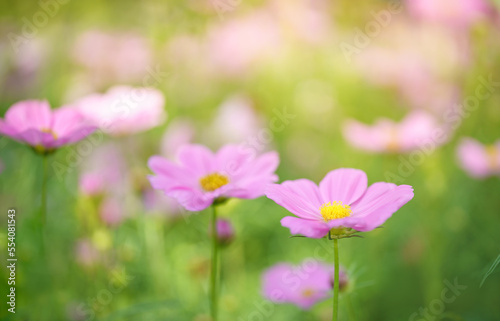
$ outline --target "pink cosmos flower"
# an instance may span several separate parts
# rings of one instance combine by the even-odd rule
[[[104,94],[91,94],[75,102],[75,104],[83,114],[106,133],[117,136],[136,133],[147,130],[162,124],[166,118],[166,114],[164,110],[164,96],[160,91],[152,88],[135,88],[127,86],[115,86],[110,89]]]
[[[75,109],[71,107],[63,107],[52,111],[47,101],[28,100],[19,102],[10,107],[6,113],[4,119],[0,119],[0,134],[7,136],[18,141],[23,142],[31,146],[39,153],[47,153],[65,145],[68,145],[76,142],[91,134],[96,128],[88,124],[83,116]]]
[[[187,145],[178,150],[178,164],[158,156],[154,156],[149,159],[149,166],[156,175],[148,177],[154,189],[163,190],[166,195],[174,198],[189,211],[199,211],[208,207],[217,199],[229,198],[233,197],[247,199],[252,199],[264,195],[264,191],[267,185],[276,181],[278,177],[274,174],[279,162],[279,158],[277,152],[269,152],[257,157],[241,146],[233,145],[226,145],[216,153],[212,153],[209,149],[201,145]]]
[[[500,139],[494,144],[490,146],[486,146],[471,138],[465,138],[461,140],[457,149],[457,155],[461,166],[470,176],[477,178],[482,178],[494,175],[500,175]]]
[[[441,144],[444,143],[445,139],[436,140],[435,137],[438,130],[445,134],[445,129],[439,127],[438,123],[434,117],[422,111],[415,111],[407,115],[400,123],[384,118],[380,119],[372,126],[363,124],[355,120],[349,120],[344,124],[343,131],[344,138],[353,146],[366,151],[378,153],[387,152],[409,152],[419,148],[425,143],[432,141],[432,145],[436,147]]]
[[[275,265],[264,272],[262,280],[263,286],[263,295],[272,302],[279,303],[291,303],[305,310],[310,308],[315,304],[324,300],[331,296],[333,287],[334,267],[315,261],[305,261],[297,267],[287,263],[280,263]],[[341,279],[346,277],[342,269],[338,272]]]
[[[354,230],[364,232],[372,230],[380,226],[401,207],[413,198],[413,187],[406,185],[398,186],[392,183],[378,182],[367,188],[367,176],[362,170],[345,168],[341,168],[328,173],[318,186],[310,180],[302,179],[276,184],[269,186],[265,195],[298,217],[287,216],[281,220],[282,226],[289,228],[292,234],[298,234],[312,238],[321,238],[327,235],[332,228],[350,228]]]
[[[452,27],[460,28],[461,27],[467,27],[481,19],[485,18],[491,11],[491,5],[489,5],[487,1],[481,0],[407,0],[407,4],[410,12],[417,17],[430,21],[446,24]]]

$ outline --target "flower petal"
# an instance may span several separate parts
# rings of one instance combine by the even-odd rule
[[[16,103],[9,108],[5,115],[5,121],[12,126],[15,126],[20,132],[31,128],[40,130],[41,129],[49,129],[51,126],[51,109],[49,104],[47,101],[27,100]]]
[[[300,187],[303,182],[287,181],[281,184],[274,184],[267,187],[266,196],[274,201],[278,204],[297,216],[308,219],[321,219],[319,212],[319,207],[310,200],[304,197],[302,192],[300,192]]]
[[[148,165],[150,168],[157,176],[150,177],[150,181],[155,189],[160,189],[167,190],[173,187],[177,186],[181,186],[194,187],[197,179],[192,173],[181,167],[160,156],[153,156],[148,160]]]
[[[414,197],[413,188],[408,185],[401,185],[399,186],[389,183],[378,182],[370,186],[363,197],[357,202],[351,206],[353,211],[352,222],[349,227],[351,227],[359,231],[369,231],[374,229],[381,225],[399,209]]]
[[[279,163],[279,155],[275,152],[269,152],[258,157],[255,161],[247,163],[243,168],[241,175],[231,176],[231,182],[235,189],[229,192],[227,196],[249,199],[251,199],[265,195],[265,191],[269,185],[277,181],[278,177],[274,173]]]
[[[367,186],[367,176],[362,170],[347,168],[342,168],[329,172],[319,184],[319,188],[324,202],[336,201],[340,201],[347,205],[347,204],[351,204],[361,197],[366,190]]]
[[[301,235],[312,238],[321,238],[327,235],[329,230],[330,229],[326,223],[321,221],[304,219],[295,217],[288,216],[281,219],[281,225],[290,229],[291,234],[296,235]]]
[[[191,145],[187,145],[180,148],[177,156],[180,163],[187,169],[188,169],[200,177],[199,178],[214,172],[216,170],[215,165],[215,156],[206,146],[193,144]]]

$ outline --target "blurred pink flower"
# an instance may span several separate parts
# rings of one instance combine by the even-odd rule
[[[298,234],[312,238],[321,238],[327,235],[331,229],[350,228],[354,230],[364,232],[372,230],[380,226],[400,208],[414,197],[413,188],[407,185],[398,186],[392,183],[378,182],[367,188],[367,175],[362,171],[357,169],[341,168],[328,173],[318,186],[310,180],[302,179],[275,184],[267,188],[266,196],[298,217],[287,216],[281,220],[282,226],[289,228],[292,234]]]
[[[192,142],[196,134],[196,130],[194,124],[190,121],[186,119],[181,119],[177,118],[168,125],[166,130],[162,136],[160,150],[161,148],[161,154],[167,157],[172,157],[176,155],[179,148]]]
[[[252,136],[256,135],[261,127],[261,120],[255,109],[254,109],[252,101],[247,97],[243,95],[233,95],[224,101],[218,109],[217,115],[205,136],[211,136],[214,141],[221,143],[235,143],[248,140]]]
[[[110,226],[115,226],[121,223],[125,218],[125,211],[122,200],[120,201],[114,197],[107,197],[101,202],[99,209],[99,213],[101,218],[103,222]]]
[[[228,245],[233,241],[235,235],[234,228],[230,220],[220,218],[216,220],[217,239],[218,243],[223,246]],[[211,238],[212,236],[212,230],[211,223],[208,230],[208,233]]]
[[[89,196],[93,196],[104,193],[123,189],[125,185],[127,169],[124,158],[117,146],[111,143],[107,143],[94,150],[82,167],[79,182],[79,188],[82,193]]]
[[[144,131],[160,125],[166,120],[166,114],[164,108],[164,96],[160,91],[152,88],[137,88],[126,86],[115,86],[110,89],[104,94],[92,94],[78,100],[74,103],[84,115],[105,132],[112,135],[121,135],[134,134],[138,132]]]
[[[461,140],[457,149],[457,155],[461,166],[471,177],[482,178],[494,175],[500,175],[500,140],[490,146],[486,146],[471,138],[465,138]]]
[[[99,251],[92,243],[89,239],[81,239],[77,241],[75,249],[76,260],[81,264],[86,266],[90,266],[94,264],[99,258]]]
[[[290,35],[295,35],[307,42],[315,44],[320,43],[327,40],[331,40],[332,36],[331,32],[332,28],[331,19],[327,13],[329,9],[328,6],[330,2],[322,0],[301,0],[292,2],[284,0],[275,0],[269,2],[271,9],[276,16],[275,19],[279,21],[282,26],[285,30],[291,30]]]
[[[217,153],[213,153],[203,145],[187,145],[178,150],[178,165],[160,156],[154,156],[149,159],[149,166],[155,175],[148,177],[154,189],[163,190],[166,195],[174,198],[189,211],[200,211],[211,205],[214,200],[233,197],[247,199],[252,199],[264,195],[264,191],[268,184],[274,182],[279,178],[274,174],[279,162],[279,158],[277,152],[269,152],[257,157],[240,146],[234,145],[223,146]]]
[[[96,128],[88,124],[83,116],[74,107],[63,107],[52,111],[47,101],[28,100],[19,102],[10,107],[5,115],[5,119],[0,119],[0,134],[7,136],[31,146],[39,153],[47,153],[60,147],[74,143],[84,138],[92,133]]]
[[[457,100],[457,90],[455,86],[456,78],[472,61],[470,45],[463,36],[446,29],[433,26],[411,24],[407,20],[395,19],[391,24],[391,28],[385,28],[369,47],[358,53],[354,57],[359,71],[367,80],[375,85],[392,89],[396,89],[404,104],[414,108],[425,109],[441,113]]]
[[[244,17],[231,20],[213,29],[209,35],[208,50],[209,56],[215,66],[221,69],[225,72],[231,75],[238,75],[244,72],[256,62],[261,59],[275,54],[281,45],[281,36],[279,27],[272,15],[264,11],[256,11]]]
[[[181,205],[173,198],[163,195],[162,192],[149,187],[142,191],[142,200],[144,208],[148,214],[165,216],[173,218],[180,216],[183,213]]]
[[[479,20],[484,19],[492,11],[492,7],[486,0],[406,0],[409,12],[419,18],[434,22],[445,24],[455,28],[468,27]]]
[[[263,294],[266,298],[275,303],[291,303],[305,310],[310,309],[313,305],[326,299],[331,296],[333,287],[332,282],[334,275],[334,267],[315,261],[305,261],[297,267],[287,263],[280,263],[275,265],[264,272],[262,280],[263,286]],[[346,277],[342,269],[338,272],[341,278]]]
[[[129,82],[143,77],[147,72],[147,68],[151,65],[152,59],[152,55],[150,47],[146,40],[140,36],[129,33],[110,33],[95,31],[87,31],[77,38],[73,51],[74,60],[90,70],[90,76],[98,82]]]
[[[435,131],[440,130],[444,133],[445,129],[441,128],[433,116],[421,111],[414,111],[409,114],[399,123],[383,118],[376,121],[374,125],[367,125],[354,120],[347,120],[343,127],[343,133],[344,137],[352,146],[366,151],[379,153],[386,152],[408,152],[419,148],[428,141],[432,141],[434,147],[444,143],[444,139],[439,141],[432,138],[435,136]]]

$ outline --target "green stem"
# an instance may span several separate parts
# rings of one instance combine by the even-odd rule
[[[43,227],[45,225],[47,209],[47,192],[48,170],[48,156],[43,154],[42,159],[43,164],[42,175],[42,180],[41,199],[41,203],[40,220]]]
[[[211,281],[210,285],[211,307],[211,311],[212,321],[217,321],[218,303],[218,291],[217,287],[218,271],[218,250],[217,237],[216,218],[217,220],[216,206],[212,205],[211,232],[212,230],[212,247],[211,270]]]
[[[333,321],[337,321],[338,319],[338,305],[339,283],[339,269],[340,271],[339,264],[338,242],[338,239],[334,238],[333,240],[334,246],[334,266],[335,270],[334,283],[333,307],[333,315],[332,319]]]

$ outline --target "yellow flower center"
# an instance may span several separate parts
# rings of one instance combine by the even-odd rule
[[[41,130],[42,132],[51,134],[53,137],[53,138],[57,140],[58,138],[57,134],[51,129],[49,128],[42,128]]]
[[[343,218],[348,217],[352,214],[352,211],[349,205],[344,205],[342,202],[336,201],[332,202],[329,202],[324,204],[320,207],[320,211],[323,218],[326,222],[330,221],[330,220]]]
[[[210,192],[214,191],[225,185],[229,184],[229,179],[227,176],[219,174],[220,173],[212,173],[200,179],[200,184],[203,189],[204,190]]]
[[[498,157],[500,156],[497,149],[496,145],[486,146],[486,151],[488,156],[490,168],[493,169],[497,169],[498,165]]]
[[[308,298],[312,297],[315,293],[315,291],[311,289],[304,289],[302,292],[302,296],[306,298]]]
[[[398,134],[395,128],[391,128],[389,132],[389,139],[386,147],[389,152],[397,152],[399,149],[400,148],[399,143]]]

